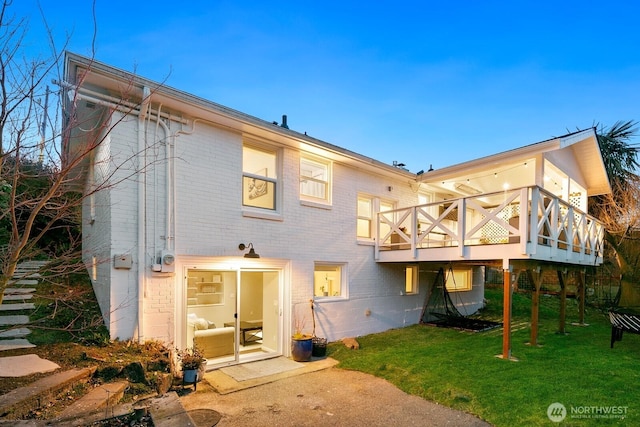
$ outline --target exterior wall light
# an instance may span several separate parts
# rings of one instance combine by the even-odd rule
[[[249,248],[249,252],[244,255],[245,258],[260,258],[260,255],[256,253],[253,247],[253,246],[252,242],[247,245],[243,244],[245,243],[240,243],[238,247],[241,251],[245,250],[245,249]]]

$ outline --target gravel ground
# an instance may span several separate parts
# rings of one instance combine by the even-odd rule
[[[180,399],[186,410],[209,409],[220,413],[223,417],[216,426],[223,427],[276,426],[356,426],[459,426],[470,427],[491,426],[487,423],[472,415],[442,406],[405,393],[385,380],[359,372],[331,368],[320,371],[283,379],[256,387],[223,395],[218,394],[205,383],[199,384],[197,392],[184,395]]]

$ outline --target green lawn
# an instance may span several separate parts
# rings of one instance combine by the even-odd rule
[[[475,333],[418,325],[357,338],[361,349],[353,352],[339,343],[329,344],[329,355],[340,361],[339,367],[366,372],[386,379],[408,393],[474,414],[496,426],[552,425],[547,415],[548,406],[557,401],[565,406],[568,414],[562,425],[588,426],[620,425],[620,418],[577,418],[576,411],[599,410],[625,412],[623,424],[640,425],[640,335],[624,334],[623,340],[610,349],[610,325],[607,316],[598,310],[588,308],[585,319],[589,326],[575,326],[570,323],[578,320],[577,301],[568,299],[566,335],[557,334],[559,298],[547,296],[541,296],[539,346],[529,346],[530,296],[515,293],[513,308],[512,354],[518,361],[508,361],[495,357],[502,352],[502,329]],[[502,317],[502,291],[495,289],[486,289],[488,304],[482,315],[495,320]]]

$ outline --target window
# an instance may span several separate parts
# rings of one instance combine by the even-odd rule
[[[418,275],[419,271],[417,265],[413,265],[405,267],[405,295],[415,294],[419,293],[418,292]]]
[[[357,202],[357,237],[361,239],[372,239],[374,235],[375,226],[374,226],[376,218],[374,212],[378,211],[382,212],[392,210],[394,209],[394,203],[389,201],[382,201],[379,199],[364,195],[359,195]],[[382,224],[380,230],[381,237],[388,234],[390,230],[389,226],[385,224]]]
[[[277,152],[245,145],[243,148],[243,176],[242,191],[243,205],[246,206],[272,210],[276,210],[277,167]]]
[[[343,275],[345,271],[344,266],[340,264],[334,264],[316,263],[314,270],[314,297],[318,298],[329,297],[337,298],[335,297],[345,298],[347,297],[346,288],[346,281]]]
[[[330,203],[330,191],[331,185],[330,178],[330,163],[317,159],[313,159],[306,157],[301,157],[300,164],[300,197],[309,200]]]
[[[357,203],[357,237],[362,238],[372,238],[373,209],[373,199],[359,195]]]
[[[384,212],[393,210],[395,207],[393,202],[383,201],[379,201],[379,211]],[[382,239],[391,232],[391,226],[385,223],[381,223],[379,229],[380,234],[377,238]],[[395,222],[395,213],[385,214],[386,218],[391,220]]]
[[[449,292],[464,291],[468,291],[472,289],[472,281],[473,271],[470,267],[469,269],[459,269],[449,270],[446,276],[446,288]]]

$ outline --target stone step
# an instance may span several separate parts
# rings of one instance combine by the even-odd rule
[[[13,294],[9,295],[4,295],[2,299],[4,301],[22,301],[29,300],[33,298],[33,294]]]
[[[196,425],[189,414],[182,405],[176,392],[170,392],[151,400],[149,410],[149,411],[154,427],[163,427],[194,426]]]
[[[47,260],[27,260],[19,263],[18,266],[37,266],[41,267],[49,263],[51,261]]]
[[[10,377],[14,378],[18,377],[22,377],[39,373],[47,373],[52,372],[60,368],[59,365],[49,360],[40,358],[37,354],[26,354],[25,355],[0,357],[0,377]]]
[[[35,292],[37,290],[34,288],[6,288],[4,292],[4,295],[22,294],[26,294]]]
[[[27,328],[17,328],[13,329],[10,329],[2,331],[0,331],[0,338],[19,338],[24,337],[30,334],[31,330]]]
[[[34,286],[38,285],[39,281],[35,279],[16,279],[18,280],[13,280],[9,281],[9,285],[12,286]]]
[[[23,387],[18,388],[10,392],[0,396],[0,413],[4,419],[20,419],[27,415],[32,409],[41,407],[54,400],[57,395],[63,391],[70,389],[79,382],[87,382],[90,378],[95,370],[95,368],[85,368],[83,369],[73,369],[54,374],[43,378]]]
[[[27,339],[21,338],[17,338],[13,339],[0,339],[0,351],[5,351],[26,348],[31,348],[36,347],[35,345],[30,343]]]
[[[35,304],[33,303],[10,303],[6,304],[2,303],[4,304],[0,304],[0,312],[12,311],[25,310],[31,310],[35,309]]]
[[[24,325],[29,323],[29,317],[26,315],[3,315],[5,316],[0,316],[0,326],[15,325]]]
[[[68,407],[58,416],[57,420],[63,420],[72,418],[76,418],[102,408],[112,408],[122,399],[125,390],[128,385],[127,381],[119,381],[111,383],[103,384],[93,389],[88,393]]]
[[[17,277],[18,278],[27,276],[32,277],[42,277],[40,273],[39,274],[39,269],[16,269],[13,274],[13,277]]]

